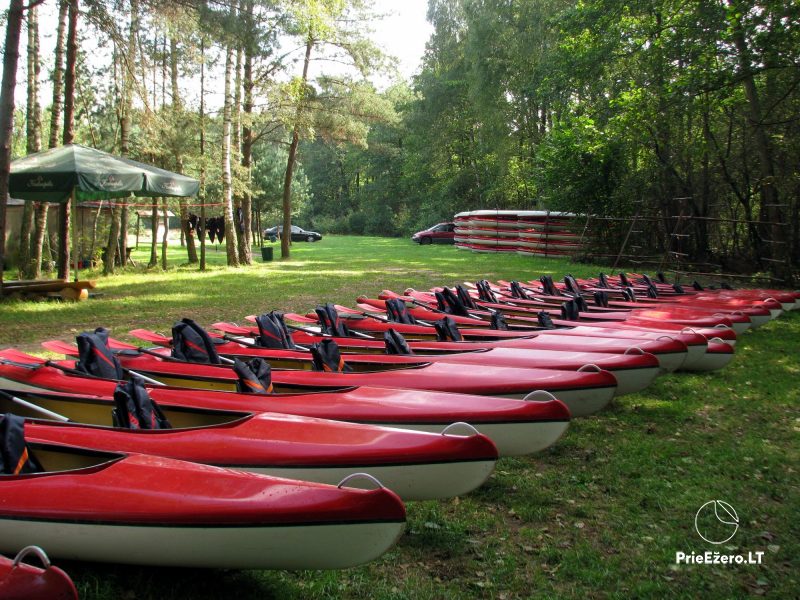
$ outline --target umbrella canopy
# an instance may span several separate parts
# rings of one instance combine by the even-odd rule
[[[77,144],[71,144],[20,158],[12,162],[9,180],[9,193],[17,198],[53,202],[66,202],[74,190],[77,201],[130,196],[131,192],[137,196],[155,197],[164,196],[184,197],[196,195],[199,189],[199,181],[195,179],[142,163]]]

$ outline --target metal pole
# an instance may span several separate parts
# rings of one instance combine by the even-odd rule
[[[74,281],[79,281],[79,269],[80,263],[79,240],[77,216],[76,196],[74,187],[73,189],[70,202],[72,214],[71,219],[72,223],[73,237],[74,272]]]

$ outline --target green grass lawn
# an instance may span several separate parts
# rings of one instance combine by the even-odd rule
[[[800,586],[800,463],[798,459],[800,367],[800,313],[795,312],[741,338],[732,365],[720,372],[700,375],[676,374],[659,378],[645,393],[623,397],[600,415],[575,421],[559,444],[535,457],[502,459],[488,484],[473,494],[448,501],[408,503],[408,529],[395,549],[373,564],[338,572],[282,572],[160,569],[59,562],[74,576],[83,598],[411,598],[694,597],[725,598],[758,595],[780,598],[796,597]],[[210,268],[205,274],[183,265],[179,249],[171,250],[171,270],[133,270],[114,278],[98,278],[101,297],[77,304],[9,302],[0,305],[0,345],[35,350],[42,339],[70,339],[79,332],[102,324],[121,337],[133,326],[167,331],[175,320],[188,315],[205,324],[218,320],[241,321],[245,315],[276,308],[304,311],[325,300],[352,305],[358,293],[374,296],[384,288],[399,290],[484,278],[529,279],[548,272],[556,276],[596,274],[600,267],[526,257],[468,253],[441,246],[418,247],[405,240],[330,236],[318,244],[294,244],[292,261],[275,261],[238,269],[224,267],[224,251],[209,251]],[[729,543],[717,547],[702,541],[694,530],[695,513],[707,500],[726,500],[737,510],[741,528]],[[732,554],[765,551],[762,565],[675,565],[675,553],[708,550]],[[143,251],[135,256],[140,263],[147,258]]]

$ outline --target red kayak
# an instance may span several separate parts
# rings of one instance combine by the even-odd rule
[[[534,392],[542,390],[551,393],[568,406],[571,414],[576,416],[594,413],[606,406],[614,396],[617,385],[614,375],[602,369],[566,371],[543,369],[518,369],[488,365],[467,371],[458,365],[443,363],[425,363],[419,366],[389,370],[362,372],[291,370],[272,370],[272,383],[276,391],[322,391],[351,386],[383,387],[522,399]],[[134,355],[118,354],[122,366],[168,385],[194,388],[235,391],[239,377],[230,366],[166,360],[170,351],[162,349],[165,359],[146,354]],[[78,347],[53,340],[42,344],[48,350],[74,356],[78,356]]]
[[[164,386],[146,385],[147,392],[159,404],[184,406],[203,409],[248,412],[269,412],[406,428],[439,433],[454,422],[468,422],[493,441],[502,455],[524,455],[539,451],[555,443],[569,426],[570,412],[562,402],[538,393],[533,401],[384,388],[348,388],[314,393],[258,395]],[[71,374],[45,364],[45,360],[10,349],[0,351],[0,388],[17,391],[48,392],[55,391],[70,392],[110,398],[114,393],[117,381]]]
[[[37,546],[27,546],[19,551],[13,560],[0,555],[0,598],[7,600],[78,600],[78,592],[69,576],[62,570],[52,565],[46,553]],[[22,561],[33,555],[43,567],[33,566]]]
[[[708,347],[706,339],[688,331],[677,335],[671,332],[655,333],[649,330],[627,329],[616,335],[601,330],[589,332],[576,327],[569,329],[526,331],[506,331],[487,329],[459,329],[466,342],[457,343],[476,343],[483,347],[496,347],[545,349],[623,354],[632,350],[650,353],[657,357],[663,371],[668,372],[687,367],[686,363],[689,358],[689,349],[692,349],[692,363],[702,360]],[[437,333],[431,325],[412,325],[388,322],[385,317],[381,319],[358,315],[340,314],[351,330],[368,334],[381,333],[393,329],[410,340],[421,340],[436,344]],[[287,312],[285,319],[303,324],[318,325],[318,319]],[[689,346],[678,338],[688,338],[693,341]],[[252,314],[247,320],[254,321],[256,317]]]
[[[414,355],[389,355],[384,353],[386,347],[384,341],[349,338],[336,338],[299,334],[295,342],[302,345],[310,345],[328,339],[333,339],[343,352],[342,356],[348,365],[356,369],[374,367],[381,364],[408,365],[442,362],[460,365],[476,366],[491,365],[516,368],[541,368],[573,371],[592,365],[611,372],[617,380],[616,396],[637,392],[648,386],[659,373],[659,361],[653,354],[633,352],[623,354],[555,351],[551,350],[514,350],[506,348],[481,348],[468,351],[462,347],[455,351],[443,351],[432,343],[414,344]],[[215,346],[217,352],[223,356],[243,359],[257,357],[268,359],[274,367],[286,363],[292,368],[301,368],[313,359],[308,351],[255,347],[254,340],[229,340]],[[128,334],[163,347],[171,347],[172,339],[149,330],[137,329]],[[248,329],[218,322],[213,326],[227,333],[242,336],[257,334]],[[115,344],[115,349],[136,350],[136,346]],[[430,352],[425,353],[426,345]]]
[[[249,471],[273,476],[336,484],[352,472],[368,472],[405,500],[446,498],[468,493],[484,483],[493,470],[498,455],[494,444],[483,435],[447,435],[271,413],[248,413],[194,409],[178,405],[162,404],[156,406],[165,428],[138,428],[142,413],[150,414],[148,408],[131,411],[137,428],[125,427],[126,423],[111,423],[114,398],[50,392],[17,392],[10,394],[0,391],[0,413],[13,412],[26,418],[26,432],[37,439],[106,451],[136,452]],[[468,428],[453,427],[454,432],[467,434]]]
[[[50,555],[73,560],[197,568],[318,569],[345,568],[373,560],[391,548],[404,530],[405,510],[400,498],[383,487],[369,490],[307,482],[272,477],[147,455],[98,451],[28,439],[23,451],[33,465],[18,474],[0,477],[0,551],[13,553],[35,541],[47,547]]]

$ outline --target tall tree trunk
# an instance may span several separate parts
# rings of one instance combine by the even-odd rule
[[[177,40],[174,35],[170,37],[170,70],[173,116],[173,121],[176,126],[181,118],[183,109],[178,82],[178,51]],[[188,262],[193,264],[198,262],[194,233],[189,225],[189,217],[188,202],[186,198],[180,198],[179,202],[180,210],[181,238],[186,243]],[[177,146],[174,157],[176,169],[179,173],[183,173],[183,158]]]
[[[227,261],[228,266],[239,266],[237,247],[236,228],[234,224],[234,219],[232,189],[231,162],[232,98],[231,91],[234,47],[229,41],[226,52],[223,119],[222,154],[222,181]],[[233,6],[230,13],[234,14]]]
[[[60,0],[59,5],[59,12],[55,53],[55,61],[52,80],[53,82],[53,92],[52,107],[50,125],[49,148],[55,148],[58,144],[61,116],[63,101],[63,79],[65,44],[65,36],[67,28],[67,23],[69,4],[69,0]]]
[[[291,190],[294,166],[299,139],[300,121],[305,100],[305,87],[307,80],[311,54],[314,44],[313,35],[309,32],[307,39],[302,75],[302,84],[303,90],[299,99],[296,114],[296,121],[293,129],[292,138],[289,149],[284,181],[282,202],[283,216],[283,234],[281,238],[281,258],[290,258],[291,226]]]
[[[241,40],[237,44],[235,69],[232,135],[232,164],[237,166],[231,170],[238,185],[234,186],[236,189],[233,196],[234,202],[235,227],[237,232],[237,250],[239,262],[243,264],[250,264],[245,252],[249,242],[249,237],[243,227],[240,229],[243,219],[241,181],[238,172],[238,167],[241,163],[241,135],[242,113],[242,65],[243,53]],[[240,0],[239,6],[240,16],[244,8],[244,0]]]
[[[29,110],[33,110],[33,118],[28,120],[28,152],[39,152],[42,148],[42,121],[41,108],[39,99],[40,63],[39,57],[40,53],[38,19],[37,9],[31,8],[29,16],[29,26],[33,28],[29,33],[29,65],[29,86],[32,84],[33,90],[32,96],[29,88]],[[41,275],[42,251],[47,222],[48,204],[44,202],[35,202],[33,209],[33,231],[30,242],[30,255],[26,271],[26,277],[37,280]],[[33,81],[30,75],[31,69],[33,73]]]
[[[244,264],[252,265],[252,197],[251,193],[253,133],[252,127],[253,97],[253,79],[252,75],[253,59],[252,41],[250,37],[253,27],[253,1],[249,0],[246,6],[246,15],[247,35],[245,48],[243,72],[243,110],[244,116],[242,127],[241,164],[245,183],[241,206],[243,214],[244,228],[242,239],[240,258]]]
[[[157,241],[158,233],[158,223],[159,219],[158,210],[158,198],[152,198],[151,217],[151,248],[150,259],[148,263],[148,267],[151,268],[158,265]]]
[[[27,12],[27,84],[26,113],[26,149],[27,155],[41,151],[41,114],[38,99],[38,83],[39,67],[38,54],[37,11],[35,7]],[[30,200],[25,200],[19,234],[18,268],[22,279],[31,278],[32,246],[32,235],[34,227],[34,202]]]
[[[8,196],[12,138],[13,133],[14,93],[16,82],[16,74],[19,55],[19,45],[23,16],[23,0],[11,0],[8,8],[6,26],[6,35],[4,49],[2,82],[0,86],[0,296],[3,296],[3,273],[5,262],[6,200]]]
[[[161,259],[162,270],[166,271],[168,266],[167,254],[168,248],[169,222],[167,201],[167,197],[162,197],[162,208],[164,231],[162,236]]]
[[[119,117],[120,139],[120,151],[122,156],[129,156],[129,151],[133,89],[135,78],[137,40],[139,25],[139,0],[130,0],[130,22],[128,36],[127,47],[122,56],[122,98],[118,113]],[[116,263],[124,267],[127,261],[127,235],[128,219],[127,198],[120,198],[114,205],[111,215],[111,224],[106,249],[104,264],[104,274],[114,274]]]
[[[66,53],[66,64],[64,76],[64,119],[62,143],[65,145],[72,144],[74,139],[74,107],[77,49],[78,0],[69,0],[68,27]],[[70,218],[72,199],[68,199],[65,203],[60,205],[59,223],[60,243],[58,274],[59,278],[68,279],[70,271],[70,244],[69,240]],[[78,225],[73,223],[73,227]]]
[[[205,179],[206,170],[205,165],[205,107],[204,103],[205,83],[205,38],[201,33],[200,93],[199,122],[200,180],[199,198],[201,203],[200,229],[203,233],[201,237],[201,242],[200,263],[199,267],[201,272],[206,270],[206,243],[205,245],[206,234]]]
[[[781,223],[785,223],[779,203],[779,196],[775,180],[775,172],[769,140],[764,124],[760,98],[753,73],[753,64],[750,51],[741,19],[738,15],[739,5],[733,0],[728,0],[731,30],[734,44],[737,50],[737,60],[748,109],[748,119],[753,135],[760,174],[759,186],[761,198],[760,220],[772,223],[761,226],[762,236],[767,238],[771,243],[762,250],[770,246],[769,257],[775,261],[770,266],[770,270],[787,280],[791,278],[791,270],[787,262],[776,262],[787,260],[786,233]]]

